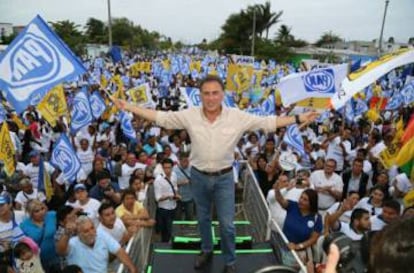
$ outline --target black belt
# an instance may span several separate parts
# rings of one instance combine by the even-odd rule
[[[231,171],[232,171],[233,167],[232,166],[216,171],[211,172],[205,171],[200,170],[193,166],[192,168],[198,172],[205,175],[210,176],[218,176],[223,175]]]

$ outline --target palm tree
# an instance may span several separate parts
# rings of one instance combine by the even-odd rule
[[[290,28],[286,25],[282,24],[284,25],[281,25],[278,31],[276,40],[283,45],[287,45],[291,42],[294,41],[294,37],[291,33],[291,28]]]
[[[259,17],[260,19],[263,23],[263,27],[266,32],[266,34],[265,38],[268,39],[269,29],[274,25],[280,22],[280,17],[282,16],[283,12],[284,11],[276,12],[272,12],[271,9],[271,3],[268,1],[263,4],[259,5]]]

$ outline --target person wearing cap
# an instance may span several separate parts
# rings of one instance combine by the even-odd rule
[[[12,208],[12,204],[10,196],[6,193],[2,193],[0,196],[0,265],[12,266],[12,262],[11,260],[12,254],[11,243],[20,239],[24,237],[24,234],[20,227],[14,214]]]
[[[121,200],[120,189],[118,184],[111,181],[111,177],[109,172],[105,170],[101,170],[103,171],[98,172],[95,177],[97,182],[96,185],[91,188],[89,192],[89,196],[101,202],[105,201],[105,200],[117,205],[119,204]]]
[[[46,202],[46,197],[43,192],[40,192],[36,189],[34,189],[32,183],[30,182],[30,178],[24,178],[20,180],[21,191],[18,192],[15,199],[15,207],[17,210],[21,210],[25,208],[28,201],[34,199],[36,199],[42,202]]]
[[[308,123],[314,121],[319,115],[315,112],[310,112],[292,117],[279,117],[274,116],[260,117],[232,108],[223,107],[222,103],[224,99],[224,85],[221,79],[216,76],[209,75],[200,82],[200,98],[202,103],[202,107],[192,107],[181,111],[173,112],[157,111],[130,104],[126,101],[111,97],[116,106],[122,110],[130,111],[137,115],[162,127],[169,129],[186,129],[191,139],[191,154],[192,166],[191,175],[193,179],[192,188],[197,208],[197,213],[202,241],[202,253],[196,258],[195,269],[201,269],[211,262],[213,247],[211,228],[211,210],[214,199],[219,221],[222,241],[221,245],[225,264],[224,273],[236,272],[235,237],[235,227],[233,222],[235,215],[235,196],[233,171],[234,151],[237,143],[244,132],[262,129],[267,132],[275,131],[277,127],[282,127],[297,123]]]
[[[24,167],[23,168],[23,174],[28,177],[29,177],[34,189],[37,189],[38,185],[39,171],[40,157],[40,153],[34,150],[29,153],[30,161],[31,162]],[[45,169],[49,174],[52,178],[52,174],[55,172],[55,168],[52,165],[45,161],[43,161]]]
[[[81,209],[83,213],[87,215],[89,218],[93,220],[96,225],[99,223],[98,209],[99,209],[101,202],[93,198],[90,198],[88,194],[87,189],[85,185],[81,183],[74,185],[74,189],[76,201],[74,205],[75,208],[77,208]]]

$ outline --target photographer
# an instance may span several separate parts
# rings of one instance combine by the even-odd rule
[[[97,184],[91,188],[90,193],[89,191],[89,196],[101,202],[105,201],[106,200],[110,202],[115,205],[116,205],[120,204],[121,198],[120,193],[120,189],[117,183],[115,183],[111,182],[111,178],[110,173],[105,170],[102,170],[96,174],[96,178]]]
[[[177,200],[181,199],[180,195],[178,194],[177,179],[176,175],[172,171],[173,163],[171,159],[165,158],[162,163],[163,174],[159,174],[156,178],[154,184],[154,188],[155,198],[158,203],[157,212],[157,223],[161,232],[162,242],[167,242],[170,240],[172,231],[172,223],[175,215],[175,211],[177,204]]]

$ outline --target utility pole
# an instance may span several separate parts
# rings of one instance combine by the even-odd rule
[[[382,24],[379,40],[379,47],[378,52],[380,56],[382,53],[382,48],[383,34],[385,22],[387,11],[389,3],[389,0],[386,0],[385,3],[384,15],[383,16]]]
[[[251,52],[251,56],[254,56],[255,48],[255,44],[256,28],[256,8],[257,7],[253,6],[253,16],[252,37]]]
[[[111,10],[111,5],[110,0],[107,0],[108,12],[108,31],[109,39],[108,44],[110,49],[112,46],[112,27]]]

